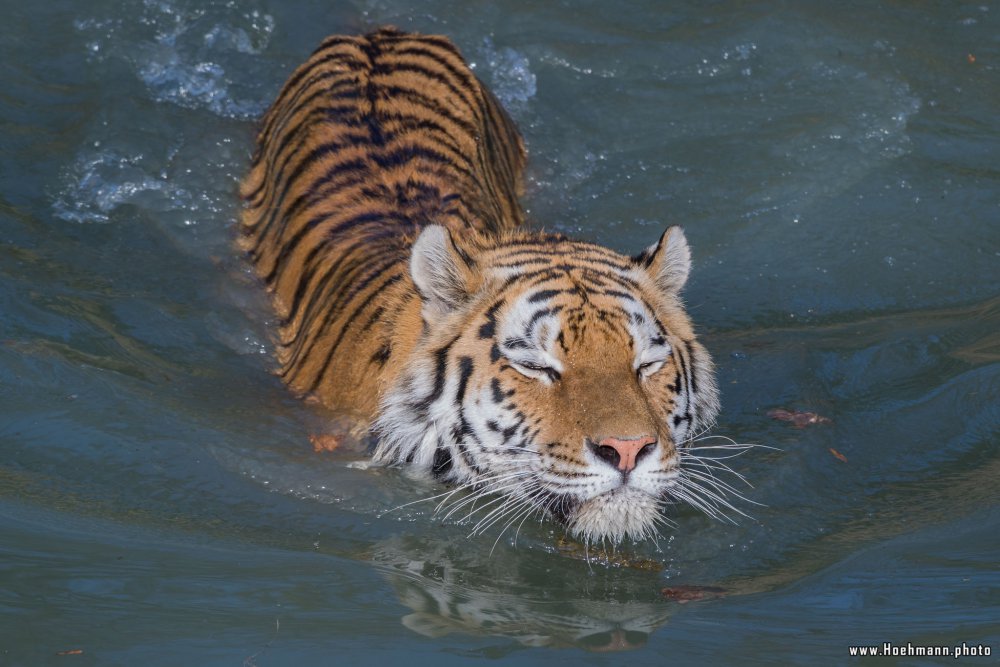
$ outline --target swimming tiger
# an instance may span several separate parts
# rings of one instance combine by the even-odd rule
[[[712,360],[697,339],[679,296],[690,271],[690,251],[683,231],[675,225],[634,258],[561,235],[525,230],[519,201],[526,152],[515,124],[448,39],[383,28],[364,36],[331,36],[293,73],[262,120],[251,168],[240,189],[245,200],[239,241],[271,293],[279,324],[277,352],[281,376],[291,389],[368,423],[379,440],[373,456],[491,498],[475,529],[512,524],[538,512],[562,522],[571,534],[589,541],[651,538],[664,521],[662,509],[679,498],[704,507],[713,491],[695,488],[680,465],[684,446],[713,423],[719,407]]]

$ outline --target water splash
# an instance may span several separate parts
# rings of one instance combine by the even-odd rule
[[[121,14],[131,18],[89,18],[76,21],[75,29],[89,38],[86,47],[88,57],[97,61],[120,59],[129,63],[137,79],[143,83],[152,99],[194,109],[205,109],[220,116],[239,119],[259,117],[266,105],[263,100],[243,97],[236,91],[246,85],[251,68],[239,67],[246,57],[260,54],[266,49],[275,25],[274,18],[258,9],[235,11],[235,3],[212,3],[191,7],[167,0],[147,0],[138,14],[124,8]]]
[[[497,48],[490,37],[485,37],[479,51],[480,60],[469,64],[474,71],[480,66],[488,71],[488,83],[492,91],[507,109],[520,110],[535,96],[537,89],[536,76],[531,70],[528,58],[510,47]]]
[[[151,210],[168,210],[183,207],[191,202],[191,193],[170,182],[164,174],[156,175],[150,173],[145,156],[141,153],[122,153],[114,149],[103,149],[98,142],[94,151],[81,154],[67,170],[66,179],[67,185],[52,205],[56,215],[66,221],[80,223],[101,223],[109,221],[111,213],[121,206],[129,204],[138,205]]]

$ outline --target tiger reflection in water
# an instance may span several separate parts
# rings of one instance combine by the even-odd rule
[[[651,634],[668,621],[677,607],[661,597],[655,578],[648,573],[588,568],[586,563],[575,561],[556,575],[539,565],[547,560],[546,554],[522,555],[516,559],[495,558],[486,548],[471,548],[469,543],[452,543],[397,536],[378,545],[372,560],[393,586],[401,602],[413,611],[402,618],[404,626],[427,637],[440,637],[451,633],[510,638],[526,646],[577,647],[593,651],[615,651],[632,649],[644,645]],[[524,571],[533,565],[539,566],[538,571]]]

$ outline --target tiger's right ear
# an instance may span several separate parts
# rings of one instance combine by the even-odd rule
[[[429,225],[423,229],[412,248],[410,263],[410,271],[413,282],[419,292],[424,304],[423,315],[426,321],[445,315],[461,306],[476,289],[476,274],[473,268],[474,261],[454,243],[448,229],[439,225]]]

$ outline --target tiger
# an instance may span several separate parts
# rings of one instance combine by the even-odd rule
[[[514,122],[448,38],[384,27],[361,36],[331,35],[291,75],[261,120],[249,171],[240,185],[244,203],[237,241],[271,296],[276,316],[277,372],[289,388],[363,424],[375,438],[372,458],[468,493],[452,510],[483,498],[474,532],[539,516],[562,524],[569,535],[588,542],[643,540],[659,535],[667,507],[681,500],[710,510],[712,490],[697,485],[681,464],[687,444],[713,424],[720,407],[712,359],[695,334],[680,295],[691,270],[691,252],[682,228],[672,225],[653,243],[633,257],[558,233],[528,230],[520,203],[527,150]]]

